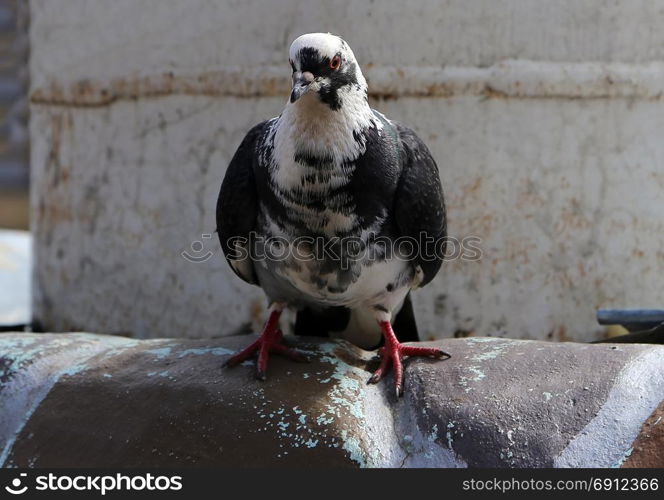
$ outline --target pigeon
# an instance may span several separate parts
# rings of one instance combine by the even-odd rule
[[[227,360],[225,366],[234,366],[257,355],[256,377],[265,381],[269,354],[276,353],[298,361],[306,361],[304,354],[286,345],[278,321],[284,308],[297,310],[294,333],[343,339],[365,349],[378,349],[379,366],[367,382],[376,384],[393,367],[395,394],[403,395],[403,357],[422,356],[441,359],[451,356],[440,349],[401,344],[418,339],[409,292],[430,283],[439,270],[444,258],[446,233],[446,211],[438,167],[426,145],[411,129],[391,120],[369,106],[367,83],[349,45],[340,37],[327,33],[310,33],[294,39],[289,51],[289,62],[292,73],[292,92],[281,114],[253,127],[245,136],[229,164],[222,183],[216,207],[217,230],[222,250],[233,271],[244,281],[261,287],[269,300],[269,315],[259,339]]]

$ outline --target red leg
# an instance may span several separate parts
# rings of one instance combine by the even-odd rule
[[[282,310],[275,307],[271,311],[262,333],[260,337],[243,350],[228,359],[223,366],[233,367],[252,357],[258,350],[258,356],[256,373],[256,377],[261,380],[266,380],[266,374],[268,361],[270,352],[274,352],[288,357],[296,361],[307,361],[306,357],[300,353],[283,345],[282,342],[283,335],[281,331],[278,327],[278,323]]]
[[[382,379],[387,371],[388,365],[391,361],[394,371],[394,378],[395,388],[397,396],[401,396],[403,392],[402,385],[403,370],[401,361],[403,356],[425,356],[439,359],[451,356],[438,348],[433,348],[409,346],[402,345],[397,339],[394,333],[390,321],[378,321],[385,340],[385,345],[379,351],[379,355],[382,359],[380,365],[369,380],[369,383],[376,383]]]

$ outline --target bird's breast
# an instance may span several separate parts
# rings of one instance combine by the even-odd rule
[[[358,228],[358,219],[355,211],[356,205],[353,194],[349,187],[349,181],[348,174],[343,172],[339,168],[319,169],[293,164],[281,166],[275,173],[274,180],[274,193],[278,201],[284,208],[287,221],[303,229],[307,229],[312,233],[327,235],[331,236],[337,234],[349,234]]]

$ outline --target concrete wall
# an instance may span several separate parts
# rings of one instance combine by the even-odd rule
[[[81,0],[31,0],[31,75],[32,219],[35,238],[34,315],[49,330],[82,329],[147,337],[176,336],[203,337],[230,334],[248,322],[260,324],[266,303],[260,291],[240,281],[228,270],[215,240],[201,237],[214,230],[214,205],[224,169],[249,126],[279,113],[288,93],[287,47],[298,34],[313,31],[336,31],[349,42],[366,72],[374,107],[418,130],[438,161],[448,200],[451,235],[481,237],[482,260],[449,262],[431,285],[414,295],[418,319],[426,338],[471,334],[562,340],[590,340],[604,335],[593,316],[597,307],[659,306],[664,286],[659,276],[664,260],[663,143],[664,41],[664,1],[590,1],[464,0],[372,3],[352,0],[271,2],[192,0],[119,0],[104,3]],[[180,255],[184,251],[195,257],[214,256],[194,264]]]

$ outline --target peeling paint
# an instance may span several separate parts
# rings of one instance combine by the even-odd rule
[[[611,468],[620,468],[624,463],[631,455],[634,450],[631,446],[625,453],[616,463],[611,466]]]
[[[339,343],[326,343],[315,346],[322,361],[331,365],[332,373],[325,379],[318,379],[317,383],[329,386],[325,398],[330,403],[326,403],[324,412],[316,415],[310,415],[298,406],[288,408],[281,406],[267,408],[263,391],[253,393],[262,401],[260,406],[253,405],[257,416],[264,424],[256,431],[265,432],[275,432],[283,442],[279,447],[285,450],[286,446],[296,448],[302,447],[311,449],[320,446],[335,448],[343,448],[348,454],[349,458],[361,466],[366,466],[371,463],[360,440],[352,435],[351,431],[356,432],[353,427],[343,428],[344,416],[353,417],[348,423],[364,421],[364,410],[360,395],[362,387],[352,378],[357,377],[357,369],[340,360],[335,354],[335,350],[339,348]],[[334,433],[341,433],[341,443],[334,437]],[[283,451],[277,456],[281,459],[288,451]],[[321,376],[323,372],[317,372],[317,376]],[[311,420],[315,427],[308,424]]]
[[[471,359],[474,361],[484,361],[497,358],[507,350],[510,345],[508,342],[503,341],[503,342],[489,349],[475,355]]]
[[[448,448],[453,451],[453,438],[452,436],[453,430],[455,426],[453,422],[449,422],[447,426],[448,430],[446,432],[446,436]]]
[[[232,355],[237,353],[236,352],[222,347],[214,347],[212,348],[193,348],[187,349],[183,351],[178,354],[178,358],[182,358],[189,355],[204,355],[208,354],[216,356]]]
[[[160,348],[150,349],[145,351],[146,353],[154,355],[157,359],[163,359],[169,356],[170,356],[172,348],[170,347],[164,347]]]
[[[356,370],[339,358],[334,352],[339,346],[331,343],[326,343],[319,347],[321,354],[321,361],[327,362],[333,365],[334,370],[331,376],[327,379],[319,381],[322,383],[329,383],[332,379],[337,382],[329,393],[330,400],[336,404],[336,407],[328,406],[328,412],[332,412],[337,413],[337,407],[344,407],[355,417],[359,419],[364,419],[364,410],[362,402],[358,395],[360,394],[361,386],[357,379],[350,373]]]

